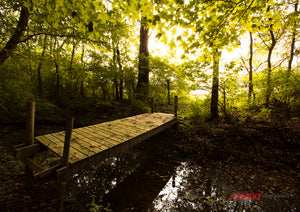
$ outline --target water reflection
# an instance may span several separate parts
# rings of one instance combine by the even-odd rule
[[[73,181],[69,193],[69,198],[76,198],[76,203],[82,207],[91,202],[91,196],[95,195],[96,204],[100,204],[106,207],[109,203],[111,210],[116,212],[123,211],[153,212],[164,211],[203,211],[227,211],[231,212],[238,211],[270,211],[274,212],[279,211],[296,211],[297,199],[290,198],[286,199],[280,199],[262,198],[259,200],[254,200],[250,198],[243,200],[240,199],[236,200],[228,199],[232,194],[258,192],[260,191],[238,190],[236,186],[225,181],[223,177],[218,175],[219,172],[211,165],[200,165],[188,159],[181,160],[169,147],[167,141],[173,138],[167,135],[160,135],[150,142],[145,142],[148,146],[115,157],[109,158],[77,176],[76,180]],[[104,197],[100,202],[100,196]],[[163,141],[165,146],[162,147]],[[165,150],[169,151],[167,154]]]
[[[238,193],[244,193],[246,192],[230,189],[226,182],[222,182],[222,179],[217,180],[216,173],[213,167],[202,167],[196,164],[189,162],[182,162],[176,169],[175,174],[167,183],[153,202],[153,206],[147,210],[148,212],[157,211],[221,211],[227,211],[231,212],[236,211],[241,211],[245,212],[252,211],[270,211],[275,212],[292,211],[297,211],[295,206],[293,206],[297,200],[293,199],[274,199],[266,198],[268,195],[262,196],[261,200],[253,200],[253,198],[237,199],[233,200],[228,198],[235,192]]]
[[[141,162],[140,166],[130,175],[127,177],[106,195],[102,198],[106,204],[111,204],[111,209],[114,211],[147,211],[148,208],[151,208],[153,201],[166,184],[174,172],[174,167],[176,167],[177,163],[173,163],[163,158],[153,157],[155,158],[149,158]]]
[[[140,155],[131,152],[114,157],[108,158],[95,166],[93,166],[87,170],[84,171],[76,176],[74,180],[70,183],[68,191],[68,199],[76,199],[76,203],[81,206],[85,207],[86,204],[90,202],[93,195],[97,197],[97,202],[100,202],[100,197],[104,195],[114,188],[118,184],[123,181],[126,177],[136,170],[139,165],[139,161]]]

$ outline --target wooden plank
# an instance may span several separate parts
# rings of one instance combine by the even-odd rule
[[[33,175],[34,179],[35,184],[36,183],[45,182],[51,180],[56,179],[56,170],[60,168],[61,167],[63,166],[60,164],[58,164],[54,166],[47,169],[45,169],[36,173]]]
[[[109,148],[115,144],[118,140],[119,139],[109,137],[109,136],[105,134],[101,134],[97,133],[89,128],[87,127],[83,127],[85,128],[78,128],[77,130],[83,135],[97,143],[104,145]]]
[[[115,139],[116,138],[110,138],[110,137],[106,135],[96,134],[95,136],[94,132],[90,132],[90,130],[83,128],[79,128],[78,127],[77,132],[81,133],[81,134],[97,143],[98,143],[108,148],[112,148],[110,147],[114,146],[115,141],[111,141]]]
[[[34,155],[35,154],[41,150],[41,148],[40,144],[32,144],[34,145],[26,146],[21,148],[15,149],[15,154],[17,159],[20,160],[22,158]]]
[[[127,128],[132,130],[136,130],[138,132],[144,132],[152,128],[148,127],[150,126],[146,126],[138,125],[134,124],[128,120],[117,120],[111,123],[114,125],[117,125],[126,127]]]
[[[156,113],[152,114],[148,113],[147,114],[143,114],[132,117],[130,117],[123,120],[129,122],[137,126],[144,126],[153,127],[151,128],[158,126],[174,119],[174,115],[170,114]]]
[[[134,125],[135,126],[140,126],[148,130],[151,129],[155,126],[154,120],[152,119],[151,121],[153,122],[146,121],[146,119],[149,119],[148,116],[144,115],[146,116],[132,117],[128,118],[126,121],[126,123],[130,123]],[[124,121],[125,123],[125,120]],[[158,127],[158,124],[157,125]]]
[[[70,146],[70,150],[71,152],[79,155],[83,157],[86,156],[88,156],[92,154],[95,154],[96,152],[92,150],[87,147],[82,145],[77,142],[78,139],[74,138],[72,138]],[[51,136],[54,141],[57,141],[58,138],[60,140],[64,137],[58,134],[51,134],[48,136]]]
[[[128,131],[125,129],[118,128],[112,125],[93,125],[95,126],[90,126],[90,128],[93,128],[97,130],[98,133],[99,131],[104,133],[110,134],[110,136],[117,138],[122,141],[123,140],[127,140],[140,134],[142,133],[135,133]]]
[[[76,140],[73,139],[70,148],[70,162],[72,163],[78,160],[83,159],[94,154],[95,154],[95,152],[85,147],[80,146],[80,145],[75,142]],[[46,135],[47,137],[53,141],[58,143],[62,143],[63,136],[61,134],[53,133],[55,134],[50,134]]]
[[[42,143],[42,144],[46,146],[52,151],[58,155],[60,157],[62,157],[63,153],[63,143],[61,142],[55,142],[50,139],[52,138],[49,138],[49,133],[48,135],[44,135],[42,136],[36,137],[36,141],[37,140]]]
[[[32,170],[36,172],[39,172],[44,170],[44,167],[43,167],[32,159],[28,157],[25,157],[19,160],[23,161],[22,162]]]
[[[106,140],[105,142],[109,142],[111,145],[110,147],[117,145],[120,143],[120,139],[124,139],[125,138],[121,138],[115,135],[116,136],[112,136],[112,134],[107,131],[103,131],[105,132],[99,130],[94,124],[93,126],[89,126],[84,128],[85,131],[90,135],[95,137],[96,138],[101,137],[99,136],[104,136],[110,140]]]
[[[121,143],[135,136],[141,134],[139,133],[132,133],[124,131],[120,131],[120,128],[119,130],[115,128],[114,127],[114,126],[109,124],[105,125],[100,124],[98,125],[93,125],[88,127],[94,129],[96,133],[103,133],[113,138],[117,138],[118,139],[118,143]]]
[[[59,142],[61,141],[55,139],[56,141],[55,143],[52,139],[51,141],[52,135],[49,137],[50,134],[48,134],[46,135],[36,137],[36,140],[41,143],[41,144],[45,146],[53,152],[60,157],[62,157],[63,153],[63,142]],[[84,156],[81,155],[80,157],[77,153],[70,155],[70,162],[75,162],[87,156],[82,157]]]
[[[113,129],[118,129],[122,132],[123,132],[135,135],[138,134],[144,133],[146,131],[151,129],[152,128],[143,129],[136,127],[136,124],[135,126],[130,124],[126,124],[126,122],[120,122],[122,121],[117,122],[113,121],[115,122],[110,122],[110,123],[103,126]]]
[[[96,137],[99,136],[104,135],[112,139],[109,141],[111,145],[110,148],[111,148],[124,142],[128,140],[130,138],[124,136],[118,135],[120,134],[113,133],[107,129],[99,128],[95,126],[92,126],[86,129],[87,130],[88,130],[90,134],[94,134],[92,135]]]
[[[108,157],[112,156],[118,153],[126,152],[127,151],[137,144],[160,132],[173,125],[177,122],[177,121],[176,117],[170,121],[152,130],[140,135],[121,144],[106,150],[102,152],[92,156],[84,159],[68,166],[62,167],[63,168],[57,170],[57,180],[60,181],[69,181],[74,175],[87,167],[88,167],[99,162],[99,161],[103,160]]]
[[[48,134],[46,135],[37,137],[36,139],[40,142],[46,146],[60,157],[62,157],[63,153],[63,145],[64,133],[60,132],[58,133]],[[81,146],[77,144],[76,144],[73,139],[72,145],[70,151],[71,151],[70,156],[70,162],[73,163],[79,160],[87,157],[95,153],[89,149],[89,154],[86,154],[86,152],[78,151],[73,147],[76,147],[80,149]]]
[[[135,129],[146,131],[151,129],[151,127],[147,125],[142,125],[144,124],[137,125],[137,123],[135,123],[133,119],[125,118],[127,119],[120,119],[113,122],[114,123],[118,124],[120,123],[127,126],[132,126],[132,128],[137,128]]]
[[[27,143],[23,143],[19,144],[13,145],[12,149],[13,147],[13,151],[14,150],[21,148],[27,145],[25,144]]]
[[[96,152],[100,152],[108,148],[102,145],[101,144],[101,143],[96,142],[81,134],[75,129],[73,131],[73,138],[75,138],[77,142],[81,145],[83,145],[92,149]]]
[[[112,132],[112,130],[108,128],[110,127],[102,124],[97,124],[99,125],[95,125],[89,126],[85,129],[88,130],[96,135],[104,135],[112,139],[114,143],[112,144],[116,145],[120,143],[121,141],[125,139],[125,138],[121,136],[116,132]]]

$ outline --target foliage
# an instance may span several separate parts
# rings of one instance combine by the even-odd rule
[[[264,120],[268,120],[270,118],[271,112],[272,110],[268,108],[262,108],[259,113],[254,117],[257,119]]]
[[[136,99],[132,99],[131,102],[132,107],[137,111],[141,112],[139,113],[151,112],[150,103],[149,105],[142,100]]]
[[[106,207],[105,207],[101,204],[102,200],[102,199],[101,197],[99,203],[96,204],[95,201],[95,197],[97,196],[92,195],[94,196],[90,196],[92,197],[92,202],[86,205],[89,207],[89,211],[92,212],[113,212],[111,211],[113,210],[109,209],[109,205]]]
[[[24,107],[26,101],[34,100],[34,96],[32,92],[32,87],[26,86],[31,83],[29,75],[20,75],[19,73],[20,69],[25,68],[19,64],[15,65],[11,64],[10,66],[2,67],[0,69],[0,74],[3,80],[0,81],[0,113],[3,114],[10,114],[8,115],[16,114],[16,116],[20,115],[20,112]]]
[[[28,8],[30,20],[17,47],[9,53],[10,58],[0,68],[2,79],[0,83],[0,110],[3,115],[7,110],[11,114],[18,113],[26,101],[38,100],[44,103],[45,108],[56,110],[55,105],[49,106],[47,101],[59,103],[65,100],[64,108],[69,104],[68,99],[77,98],[100,98],[103,102],[121,98],[132,100],[133,105],[143,111],[148,111],[147,107],[134,100],[137,96],[138,62],[138,29],[141,10],[147,17],[147,26],[157,31],[157,37],[171,46],[175,52],[178,45],[185,50],[183,57],[185,62],[181,64],[173,64],[168,57],[150,57],[150,84],[142,91],[155,98],[158,104],[163,105],[169,101],[167,82],[170,81],[170,96],[178,95],[186,98],[190,90],[201,88],[205,90],[212,89],[213,78],[221,80],[216,84],[220,93],[214,92],[219,98],[217,102],[224,114],[232,109],[243,109],[249,106],[264,104],[266,96],[270,93],[271,103],[277,100],[296,112],[299,104],[299,68],[292,59],[298,57],[298,43],[292,45],[292,40],[298,41],[299,36],[297,0],[279,1],[217,1],[213,4],[209,1],[137,1],[124,2],[116,0],[104,2],[76,0],[71,4],[68,0],[56,1],[15,1],[0,2],[1,16],[0,48],[3,49],[16,30],[22,6]],[[255,99],[250,103],[246,101],[248,80],[239,73],[248,69],[247,65],[248,55],[243,55],[242,67],[237,60],[213,68],[218,55],[223,51],[221,62],[225,57],[225,50],[232,50],[243,42],[244,33],[252,31],[254,39],[253,67],[254,71],[253,80]],[[271,66],[267,65],[268,55],[272,42],[271,30],[274,34],[276,45],[272,52]],[[220,76],[213,76],[212,70],[220,72]],[[69,108],[74,108],[71,104]]]
[[[192,100],[191,98],[184,113],[184,115],[186,115],[191,122],[192,126],[198,126],[206,120],[209,116],[209,105],[210,103],[209,98],[193,98]]]

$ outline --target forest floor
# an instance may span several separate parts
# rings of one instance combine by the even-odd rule
[[[234,123],[204,123],[200,126],[185,130],[181,133],[177,134],[179,138],[168,151],[175,151],[179,161],[183,158],[188,159],[198,164],[209,164],[215,168],[217,178],[227,182],[227,186],[239,191],[252,192],[273,195],[289,195],[287,197],[293,200],[292,208],[299,208],[300,204],[299,199],[300,195],[298,187],[300,176],[299,170],[300,166],[299,140],[300,142],[300,119],[295,117],[287,119],[276,119],[269,121],[255,121],[255,120],[244,122],[237,121]],[[54,189],[49,189],[46,184],[36,187],[32,190],[26,189],[24,185],[24,167],[21,162],[15,160],[12,150],[12,145],[19,143],[18,139],[22,138],[24,132],[22,124],[3,125],[0,134],[0,211],[55,211],[56,195]],[[43,122],[43,118],[39,118],[40,125],[36,127],[37,134],[41,134],[64,130],[64,125],[56,124],[56,121],[51,122],[51,117],[46,117],[47,122]],[[95,110],[79,113],[77,126],[82,126],[99,122],[101,118],[94,118]],[[106,121],[121,116],[122,112],[113,116],[108,113],[103,114],[102,121]],[[71,203],[66,202],[66,206],[75,204],[73,200]],[[135,113],[127,111],[126,115]],[[103,108],[99,108],[96,110],[103,110]]]

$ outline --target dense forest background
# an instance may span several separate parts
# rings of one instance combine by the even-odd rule
[[[38,110],[55,111],[59,109],[71,109],[86,104],[90,101],[100,103],[124,100],[145,111],[149,110],[150,99],[154,96],[156,105],[167,105],[174,99],[169,96],[179,95],[188,115],[199,118],[216,118],[220,115],[227,117],[237,112],[246,116],[251,110],[256,112],[254,116],[268,118],[271,114],[273,107],[279,107],[288,115],[299,114],[300,103],[299,50],[299,13],[297,0],[197,1],[95,1],[59,1],[51,0],[37,1],[33,0],[23,1],[12,0],[0,2],[1,19],[0,68],[1,75],[0,88],[0,114],[7,120],[20,117],[26,101],[37,101]],[[170,46],[170,52],[164,56],[153,56],[155,52],[149,53],[149,42],[150,32],[153,37]],[[190,98],[190,90],[201,89],[210,92],[205,98]],[[244,46],[243,53],[236,59],[229,61],[226,56],[236,48]],[[185,51],[180,58],[170,60],[171,56],[175,57],[179,47]]]

